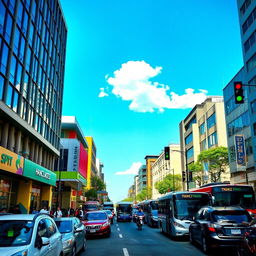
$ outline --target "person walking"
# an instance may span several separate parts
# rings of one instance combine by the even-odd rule
[[[60,207],[57,207],[57,211],[56,212],[55,210],[54,217],[59,218],[63,217],[61,216],[63,215],[61,210]]]
[[[40,213],[45,213],[49,214],[49,211],[48,211],[46,206],[42,206],[44,207],[40,210]]]

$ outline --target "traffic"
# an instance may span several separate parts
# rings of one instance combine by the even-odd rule
[[[107,238],[111,237],[113,223],[123,222],[125,228],[125,223],[134,222],[134,228],[143,233],[144,224],[153,229],[159,229],[159,232],[177,243],[185,239],[193,245],[199,247],[204,254],[212,254],[216,249],[229,248],[235,250],[235,255],[256,255],[256,238],[255,199],[253,188],[247,185],[234,185],[218,183],[205,185],[194,191],[188,191],[170,192],[156,200],[145,200],[136,204],[132,202],[106,202],[101,204],[97,201],[87,201],[76,211],[70,211],[67,216],[63,216],[60,208],[53,214],[42,211],[34,214],[24,214],[0,213],[0,249],[6,256],[29,255],[76,255],[86,251],[91,238],[96,239],[100,237]]]

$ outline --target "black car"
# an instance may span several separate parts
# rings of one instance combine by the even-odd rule
[[[199,210],[194,219],[194,223],[191,224],[189,229],[190,241],[192,243],[196,242],[200,244],[204,252],[208,253],[211,249],[219,247],[232,247],[236,246],[240,243],[244,233],[248,231],[248,225],[252,219],[249,213],[245,210],[239,207],[204,207]]]

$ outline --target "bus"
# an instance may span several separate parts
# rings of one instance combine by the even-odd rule
[[[114,206],[113,202],[104,202],[103,205],[103,210],[109,210],[113,211],[114,210]]]
[[[139,206],[143,211],[145,215],[144,222],[149,225],[151,224],[152,216],[157,216],[158,205],[158,201],[156,200],[146,200],[141,204],[139,204]]]
[[[208,193],[190,192],[171,192],[163,196],[158,199],[158,226],[161,230],[161,232],[169,235],[172,237],[178,237],[185,236],[189,235],[189,227],[192,222],[194,217],[200,208],[206,206],[211,205],[211,198]]]
[[[100,208],[100,203],[97,201],[86,201],[84,205],[83,206],[83,210],[86,212],[90,211],[99,210]]]
[[[192,191],[195,192],[205,192],[209,193],[212,197],[212,202],[213,206],[240,206],[248,211],[254,218],[256,217],[255,196],[254,191],[252,186],[248,185],[242,185],[234,184],[234,185],[223,183],[211,183],[202,186],[199,188]]]
[[[132,210],[133,202],[120,202],[116,204],[116,210],[117,222],[122,221],[131,221],[132,219]]]

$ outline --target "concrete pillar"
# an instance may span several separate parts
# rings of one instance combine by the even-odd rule
[[[39,146],[39,150],[38,161],[39,165],[42,165],[42,153],[43,149],[42,146]]]
[[[8,143],[7,147],[10,151],[14,152],[15,148],[14,149],[15,143],[15,128],[16,127],[12,126],[9,128],[9,137],[8,141],[7,145]]]
[[[37,163],[38,163],[38,153],[39,147],[37,143],[35,146],[34,158],[34,162]]]
[[[53,155],[52,160],[52,166],[51,171],[55,171],[57,170],[54,170],[55,158]]]
[[[35,143],[33,140],[31,143],[30,156],[30,160],[33,161],[34,161],[35,147]]]
[[[31,200],[32,186],[32,180],[27,180],[29,181],[24,180],[20,180],[19,183],[19,187],[17,197],[17,204],[19,204],[21,209],[22,213],[29,213]]]
[[[7,148],[7,145],[9,133],[9,123],[5,123],[3,126],[2,137],[1,142],[1,146],[5,148]]]
[[[28,158],[29,154],[29,137],[25,137],[24,145],[24,149],[23,156],[26,158]]]
[[[16,136],[15,151],[15,153],[20,154],[21,148],[21,140],[22,132],[19,130],[18,129]]]

